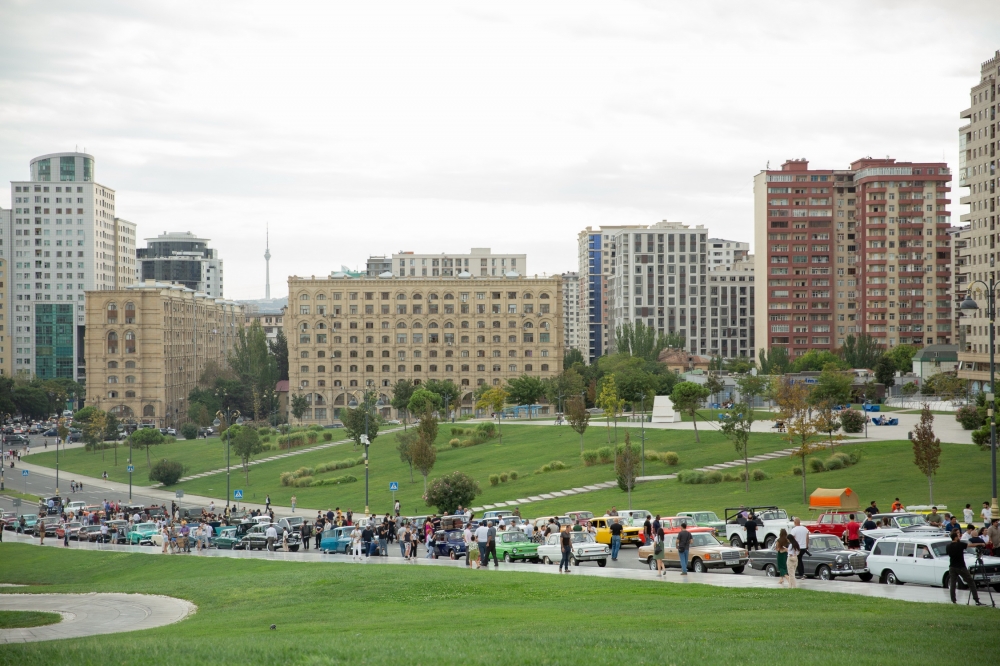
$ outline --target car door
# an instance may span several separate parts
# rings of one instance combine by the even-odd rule
[[[897,546],[894,571],[901,582],[918,582],[917,578],[916,555],[916,545],[911,542],[899,542]]]
[[[680,566],[680,557],[676,547],[676,535],[665,535],[664,540],[664,566]]]
[[[916,548],[912,565],[914,578],[912,582],[929,585],[940,585],[946,568],[942,569],[941,562],[935,559],[931,549],[928,544],[915,544]]]

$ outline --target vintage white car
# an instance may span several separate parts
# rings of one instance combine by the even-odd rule
[[[571,564],[576,565],[585,561],[596,561],[599,567],[605,567],[610,554],[610,546],[598,543],[592,535],[586,532],[572,532],[572,545]],[[545,543],[539,546],[537,553],[542,562],[546,564],[560,563],[562,554],[559,534],[550,534],[546,539]]]
[[[649,511],[643,510],[620,510],[617,515],[621,518],[623,524],[634,527],[642,527],[646,519],[648,518],[652,519],[652,515]]]
[[[883,584],[898,584],[909,583],[949,587],[949,558],[945,549],[951,541],[942,533],[934,535],[920,534],[902,534],[883,537],[877,541],[867,559],[867,565],[870,572]],[[982,556],[982,567],[977,565],[974,544],[965,551],[965,560],[978,586],[989,584],[1000,592],[1000,557]]]
[[[903,534],[920,535],[926,535],[935,534],[939,537],[946,531],[942,528],[929,524],[923,515],[917,513],[901,512],[872,515],[871,519],[879,526],[875,529],[860,530],[864,536],[876,539],[888,536],[895,536]]]

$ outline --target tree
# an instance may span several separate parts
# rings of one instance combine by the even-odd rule
[[[460,404],[461,398],[463,391],[449,379],[443,381],[432,379],[423,384],[422,388],[439,396],[441,408],[445,410],[453,409],[457,409]],[[447,410],[442,416],[448,418]]]
[[[381,417],[371,409],[371,399],[377,399],[377,395],[370,395],[368,404],[361,403],[357,408],[346,408],[341,410],[340,418],[345,428],[345,433],[355,442],[355,448],[363,443],[361,437],[367,433],[369,444],[377,438],[381,421]]]
[[[563,369],[566,370],[573,368],[574,364],[586,365],[584,357],[581,351],[575,348],[570,348],[565,353],[563,361]]]
[[[723,420],[720,428],[723,434],[732,441],[738,454],[743,457],[745,469],[745,489],[748,493],[750,476],[749,472],[748,453],[749,441],[755,419],[754,404],[757,396],[765,394],[767,387],[767,380],[763,377],[750,374],[745,374],[736,380],[737,387],[741,402],[736,404],[728,411],[727,418]]]
[[[415,389],[415,386],[410,379],[399,379],[393,387],[393,396],[390,405],[398,411],[404,411],[403,419],[404,429],[405,431],[408,414],[409,416],[408,407],[409,401]]]
[[[452,515],[459,506],[469,506],[482,491],[477,481],[460,471],[455,471],[449,475],[433,480],[425,490],[425,501],[428,506],[436,506],[443,515]]]
[[[616,351],[622,353],[652,361],[657,360],[660,352],[669,345],[666,336],[655,328],[639,322],[635,323],[627,322],[616,328]],[[683,338],[680,344],[683,345]]]
[[[884,354],[884,348],[875,337],[865,334],[860,334],[859,336],[849,335],[845,338],[844,345],[837,351],[851,369],[873,369]]]
[[[810,389],[806,384],[792,381],[789,377],[781,377],[776,380],[774,391],[775,400],[780,410],[780,419],[784,422],[786,429],[786,439],[797,449],[792,455],[801,458],[802,476],[803,504],[808,502],[806,479],[806,456],[819,449],[812,443],[817,435],[816,422],[810,417]]]
[[[617,419],[624,409],[624,400],[618,396],[615,375],[606,376],[602,379],[600,393],[595,405],[603,410],[606,418],[608,443],[611,444],[611,420],[614,419],[615,431],[615,440],[617,443]]]
[[[717,396],[725,389],[725,385],[722,379],[718,376],[717,372],[709,372],[704,385],[709,392],[711,396],[715,397],[718,403]]]
[[[817,431],[827,433],[829,444],[831,448],[844,439],[842,434],[833,435],[842,427],[840,415],[845,412],[836,411],[828,404],[824,404],[817,411],[815,417],[816,427]],[[844,410],[848,412],[852,410]]]
[[[622,400],[622,409],[627,401],[631,406],[634,415],[637,406],[644,408],[646,403],[652,405],[652,398],[655,394],[656,388],[656,379],[653,375],[638,367],[628,367],[612,373],[618,394]]]
[[[427,411],[434,411],[440,408],[441,404],[441,399],[439,395],[424,388],[420,387],[414,390],[408,403],[407,409],[409,413],[422,415]]]
[[[530,420],[531,412],[530,406],[536,404],[546,391],[541,379],[523,373],[520,377],[508,380],[507,385],[507,392],[510,398],[515,404],[529,406],[528,414]]]
[[[684,349],[686,342],[684,332],[668,332],[665,337],[666,348],[675,349]]]
[[[291,400],[291,409],[292,413],[300,422],[307,409],[309,409],[309,402],[302,393],[292,395]]]
[[[478,399],[476,404],[477,408],[490,410],[491,413],[500,414],[508,397],[507,391],[503,387],[497,386],[485,390]],[[498,417],[498,430],[499,442],[502,446],[502,432],[500,426],[500,421]]]
[[[131,446],[134,448],[145,448],[147,459],[147,469],[151,468],[149,447],[162,444],[165,440],[164,436],[155,428],[140,428],[133,432],[130,437]]]
[[[151,481],[155,481],[167,486],[176,484],[183,475],[184,468],[181,463],[164,459],[153,466],[148,475]]]
[[[412,448],[418,437],[417,430],[409,431],[402,431],[395,434],[397,441],[397,450],[400,456],[400,460],[409,466],[411,484],[413,481],[413,465]]]
[[[198,433],[198,427],[195,423],[187,422],[182,425],[180,429],[182,436],[187,440],[192,440],[197,439]]]
[[[759,366],[761,374],[766,375],[779,375],[787,373],[791,365],[787,349],[783,347],[772,347],[769,352],[763,348],[759,352]]]
[[[566,415],[567,419],[574,431],[580,434],[581,454],[584,449],[584,434],[589,424],[591,414],[586,408],[582,396],[575,396],[566,402]]]
[[[438,430],[438,422],[430,408],[424,411],[416,428],[417,436],[416,440],[410,448],[410,454],[413,465],[422,475],[424,480],[424,493],[427,489],[427,476],[433,468],[436,461],[436,450],[434,446]]]
[[[549,403],[566,410],[565,399],[571,396],[579,396],[585,388],[583,378],[576,370],[568,369],[556,376],[542,380],[545,397]]]
[[[876,381],[882,384],[887,388],[894,386],[895,382],[895,375],[896,369],[894,361],[883,353],[879,358],[874,365],[874,373]]]
[[[685,381],[677,384],[674,388],[671,394],[671,400],[675,409],[688,414],[692,419],[694,426],[696,441],[700,443],[700,437],[697,428],[697,410],[701,407],[705,400],[710,394],[707,388],[699,384],[693,382]]]
[[[907,344],[900,344],[888,350],[886,354],[895,364],[897,370],[903,373],[912,372],[912,359],[917,350],[914,346]]]
[[[102,453],[102,461],[104,456],[104,450],[103,443],[108,422],[107,413],[101,410],[95,409],[89,415],[83,429],[83,438],[86,444],[91,446],[96,451],[96,446],[100,446]]]
[[[796,358],[792,365],[793,372],[814,371],[821,371],[832,363],[836,368],[847,369],[846,363],[832,352],[825,350],[812,349],[804,354]]]
[[[229,429],[228,437],[231,437],[230,443],[232,450],[240,459],[245,473],[246,482],[249,486],[249,465],[252,457],[264,451],[263,445],[259,438],[257,430],[253,426],[237,425],[233,424]]]
[[[851,373],[839,371],[832,364],[824,368],[811,391],[809,398],[810,404],[814,406],[831,406],[849,403],[851,398],[851,391],[853,380]]]
[[[288,380],[289,376],[288,343],[283,329],[279,329],[276,338],[272,341],[268,340],[268,348],[270,353],[274,356],[276,364],[277,381]]]
[[[637,473],[637,468],[640,464],[641,454],[639,447],[633,446],[630,439],[630,433],[626,429],[624,446],[617,453],[615,467],[617,481],[619,488],[628,493],[629,509],[631,509],[631,491],[635,485]]]
[[[241,327],[237,329],[235,342],[229,354],[229,365],[238,376],[241,383],[250,393],[250,409],[255,421],[260,420],[262,412],[270,413],[270,405],[265,411],[264,400],[265,396],[273,392],[278,376],[278,365],[276,357],[271,354],[266,335],[259,320],[254,320],[249,327]]]
[[[933,431],[933,423],[934,417],[930,410],[929,406],[925,404],[921,412],[920,422],[915,428],[912,435],[914,458],[914,463],[927,478],[929,485],[929,503],[933,505],[933,478],[940,464],[941,442],[935,435]]]

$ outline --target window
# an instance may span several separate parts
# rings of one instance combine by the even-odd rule
[[[118,382],[118,377],[113,375],[109,376],[108,377],[108,383],[111,384],[117,384]]]
[[[541,367],[541,371],[548,371],[549,369],[549,368],[548,364],[542,364]]]
[[[118,368],[118,362],[116,361],[112,361],[108,362],[107,367],[110,369],[114,369]]]
[[[107,354],[118,354],[118,336],[116,332],[113,331],[108,333],[107,340]]]
[[[131,375],[129,375],[125,377],[125,383],[133,384],[136,383],[135,376]]]
[[[125,313],[125,324],[135,324],[135,306],[133,302],[126,302],[124,307]]]
[[[515,364],[510,364],[508,367],[509,372],[516,372],[517,370],[517,365]]]
[[[117,324],[118,320],[117,303],[109,303],[107,306],[106,316],[106,320],[108,324]]]

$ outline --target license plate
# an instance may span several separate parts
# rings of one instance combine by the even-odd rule
[[[739,565],[739,560],[725,560],[725,564],[728,566],[735,566]]]

